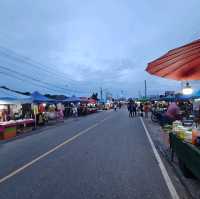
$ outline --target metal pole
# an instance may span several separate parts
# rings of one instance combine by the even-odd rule
[[[147,98],[147,83],[145,79],[145,98]]]
[[[101,101],[102,103],[102,98],[103,92],[102,88],[100,88],[100,93]]]

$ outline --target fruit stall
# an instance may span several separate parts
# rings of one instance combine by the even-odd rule
[[[174,161],[174,155],[175,153],[179,163],[179,166],[183,173],[186,177],[195,177],[199,179],[200,181],[200,169],[199,171],[200,165],[200,129],[196,128],[195,126],[191,127],[187,127],[182,125],[183,124],[179,121],[175,121],[172,126],[172,131],[169,135],[169,140],[171,151],[171,160]]]

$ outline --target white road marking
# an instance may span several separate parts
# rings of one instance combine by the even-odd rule
[[[37,162],[42,159],[59,149],[65,145],[73,141],[84,134],[85,134],[89,131],[100,125],[102,123],[110,118],[112,116],[109,116],[105,118],[99,122],[98,122],[95,124],[91,126],[86,129],[79,132],[74,136],[66,140],[60,144],[43,154],[33,160],[21,167],[15,170],[8,175],[0,179],[0,184],[1,184],[7,180],[13,177],[27,168],[31,166]]]
[[[153,150],[155,156],[157,161],[158,161],[159,166],[162,174],[164,178],[166,184],[168,188],[171,195],[172,199],[180,199],[179,195],[178,195],[176,190],[173,184],[165,167],[163,161],[162,161],[160,156],[156,149],[156,148],[151,138],[149,131],[148,131],[144,122],[142,118],[140,118],[141,121],[144,128],[146,134]]]

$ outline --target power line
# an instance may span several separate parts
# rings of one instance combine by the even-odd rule
[[[49,74],[56,76],[63,79],[63,80],[67,81],[67,79],[75,83],[75,82],[77,83],[78,82],[68,77],[63,74],[56,71],[55,70],[56,66],[52,65],[52,64],[47,66],[32,59],[23,55],[17,53],[12,50],[2,46],[0,46],[1,54],[2,52],[4,56],[10,57],[19,61],[26,64],[29,64],[29,68],[30,66],[34,66],[34,70],[36,68],[41,70],[46,73]],[[52,70],[48,70],[49,66],[51,69]]]
[[[9,77],[16,78],[14,79],[19,80],[23,82],[24,82],[25,79],[21,78],[20,78],[16,76],[15,75],[0,71],[0,74],[3,74]],[[42,85],[40,84],[34,83],[30,83],[33,85],[38,87],[39,86],[46,89],[50,91],[57,92],[59,91]]]
[[[65,88],[51,84],[47,83],[49,82],[42,81],[33,77],[30,76],[23,73],[21,73],[11,69],[4,66],[0,65],[1,70],[2,69],[18,75],[23,77],[29,80],[29,79],[33,81],[41,83],[41,84],[50,85],[50,87],[52,87],[66,91],[73,92],[82,92],[80,91],[76,91],[71,89]]]
[[[0,90],[0,92],[5,94],[7,96],[8,95],[12,97],[16,97],[17,96],[13,93],[4,91],[2,87]]]
[[[33,69],[33,66],[35,70],[35,67],[39,69],[43,69],[41,70],[43,71],[49,75],[52,74],[51,76],[52,78],[52,75],[59,77],[59,79],[61,78],[66,81],[66,76],[65,78],[63,74],[61,77],[58,73],[55,73],[51,71],[49,71],[46,66],[39,64],[42,65],[40,66],[39,66],[34,63],[40,64],[36,62],[36,61],[31,60],[31,59],[26,57],[26,58],[25,60],[24,56],[20,56],[15,53],[14,52],[5,48],[4,47],[0,47],[1,48],[3,48],[4,50],[5,51],[5,49],[6,49],[7,52],[5,52],[3,52],[3,55],[9,58],[15,59],[19,62],[26,63],[24,64],[29,64],[30,67],[31,65]],[[76,89],[71,90],[73,89],[69,89],[63,88],[66,90],[78,93],[87,93],[89,92],[74,90]],[[15,54],[13,55],[18,57],[17,58],[12,56],[9,54],[7,53],[10,51],[11,51],[12,54]],[[29,61],[26,60],[28,59]],[[43,66],[44,67],[40,67],[42,66]],[[42,68],[45,67],[47,68]],[[76,80],[71,80],[74,81]]]

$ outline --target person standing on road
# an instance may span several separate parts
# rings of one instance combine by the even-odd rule
[[[143,117],[143,115],[144,107],[142,103],[141,102],[139,108],[140,112],[140,116]]]
[[[149,105],[150,104],[146,103],[145,102],[144,106],[143,110],[144,108],[145,118],[148,119]]]
[[[73,117],[77,118],[78,116],[78,109],[76,105],[73,105],[72,111],[73,115]]]
[[[114,106],[114,110],[117,111],[117,104],[115,102]]]
[[[137,105],[134,101],[133,108],[133,116],[137,116]]]
[[[130,116],[130,102],[128,102],[127,107],[127,109],[129,113],[129,118]]]
[[[133,102],[130,101],[128,104],[129,117],[133,117]]]

